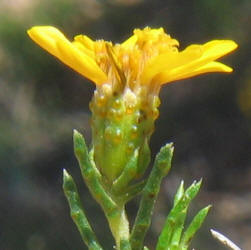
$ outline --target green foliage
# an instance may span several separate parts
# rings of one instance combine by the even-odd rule
[[[160,151],[157,155],[154,164],[153,168],[149,177],[148,178],[145,188],[143,190],[142,196],[139,209],[137,215],[132,231],[130,238],[131,245],[133,250],[142,249],[142,247],[145,235],[150,225],[154,206],[160,187],[162,179],[166,176],[171,167],[171,161],[173,153],[173,148],[172,144],[168,144],[162,147]]]
[[[174,250],[178,249],[183,250],[187,250],[192,238],[203,222],[209,210],[210,206],[208,206],[199,211],[190,224],[185,232],[183,232],[185,220],[187,215],[189,205],[193,199],[197,194],[199,190],[201,185],[201,181],[193,183],[190,187],[185,190],[183,186],[183,180],[178,189],[174,199],[174,203],[173,207],[169,213],[166,220],[165,224],[158,241],[157,245],[156,250]]]
[[[113,215],[114,211],[116,214],[116,205],[115,203],[104,188],[101,182],[101,176],[98,171],[95,167],[90,160],[87,147],[85,143],[85,141],[82,135],[75,130],[74,131],[74,151],[77,158],[79,162],[80,170],[81,168],[81,173],[85,181],[85,182],[93,196],[96,200],[101,206],[108,216]]]
[[[119,193],[124,192],[124,191],[128,186],[129,182],[133,180],[135,177],[137,172],[138,156],[139,154],[138,149],[137,149],[129,160],[121,174],[114,182],[112,186],[112,192],[119,194]]]
[[[102,248],[97,241],[96,237],[85,215],[85,213],[82,207],[79,195],[77,189],[76,185],[72,177],[68,174],[66,170],[64,170],[63,175],[63,188],[70,207],[71,212],[71,216],[76,225],[77,226],[83,240],[90,250],[102,250]]]
[[[180,242],[181,249],[187,249],[191,241],[193,236],[194,236],[197,231],[201,226],[208,213],[208,212],[211,207],[211,205],[208,206],[200,210],[193,219],[192,221],[186,230],[183,234],[183,235]]]
[[[146,233],[149,228],[154,207],[162,180],[168,173],[171,167],[171,161],[173,153],[173,148],[172,144],[168,144],[161,148],[155,159],[152,171],[146,181],[140,182],[133,185],[128,185],[135,173],[134,169],[137,164],[138,153],[136,152],[124,171],[118,179],[114,183],[114,187],[110,187],[95,166],[93,159],[93,149],[89,153],[83,136],[75,130],[74,133],[74,150],[79,163],[82,175],[92,195],[102,208],[105,214],[116,243],[116,250],[138,250],[142,249],[147,250],[148,248],[143,246]],[[178,249],[187,250],[192,238],[203,222],[209,210],[210,206],[203,209],[196,215],[187,229],[183,232],[184,225],[189,205],[200,189],[201,181],[195,182],[185,190],[182,181],[174,198],[174,204],[168,216],[157,245],[156,250],[174,250]],[[77,226],[84,241],[89,249],[97,250],[101,248],[96,238],[86,217],[80,201],[76,186],[71,176],[64,170],[64,183],[63,188],[69,204],[72,218]],[[124,206],[129,200],[142,191],[142,196],[138,212],[130,234],[129,225]]]

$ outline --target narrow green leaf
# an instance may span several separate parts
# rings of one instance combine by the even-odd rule
[[[125,191],[125,189],[128,185],[134,178],[137,173],[138,158],[139,154],[139,150],[138,149],[134,151],[134,153],[127,164],[126,165],[120,176],[115,180],[112,186],[112,192],[117,194],[123,192],[121,191]]]
[[[143,192],[141,200],[140,205],[136,218],[132,231],[130,239],[130,242],[133,250],[141,250],[143,247],[143,243],[145,235],[149,227],[151,222],[151,218],[154,206],[157,196],[159,192],[160,186],[162,180],[167,174],[171,166],[171,161],[173,153],[173,148],[172,144],[167,144],[161,148],[160,152],[157,154],[152,171],[143,190]]]
[[[151,153],[150,151],[148,139],[146,138],[144,143],[140,150],[139,154],[138,163],[137,176],[135,177],[140,178],[144,175],[145,171],[149,164],[151,160]]]
[[[156,159],[154,165],[156,166],[156,170],[163,172],[161,173],[163,177],[167,175],[171,167],[171,162],[173,154],[174,146],[173,148],[173,143],[168,143],[170,144],[167,144],[161,148],[159,153],[157,154]]]
[[[92,168],[93,168],[98,179],[101,179],[102,178],[101,174],[97,168],[96,167],[94,160],[94,148],[90,148],[92,149],[90,150],[88,155],[89,157],[89,161],[92,166]]]
[[[164,247],[170,246],[169,245],[169,241],[172,242],[172,247],[175,248],[179,243],[180,239],[183,229],[184,222],[186,217],[186,211],[185,209],[178,215],[177,216],[175,220],[175,224],[174,222],[172,226],[168,221],[168,217],[166,223],[166,224],[164,227],[162,232],[165,232],[162,237],[162,239],[165,237],[162,245],[161,243],[161,241],[158,245],[159,248],[161,245]],[[173,209],[182,198],[184,195],[184,181],[181,181],[180,186],[179,186],[174,198],[174,202]],[[171,239],[172,236],[172,241]]]
[[[180,186],[179,186],[174,198],[174,207],[175,207],[182,197],[184,193],[184,181],[182,180],[180,184]]]
[[[188,204],[197,194],[201,186],[202,180],[201,180],[198,182],[194,181],[190,187],[189,186],[185,192],[185,196],[188,201],[187,200]]]
[[[177,215],[175,222],[175,226],[173,227],[173,231],[171,237],[170,236],[170,241],[167,245],[173,250],[173,249],[177,249],[179,246],[182,233],[184,228],[184,224],[186,217],[187,213],[187,209],[181,211],[179,215]]]
[[[209,210],[211,207],[211,205],[208,206],[200,210],[197,214],[193,219],[192,221],[184,233],[181,240],[181,246],[186,249],[189,245],[192,239],[192,238],[199,229],[204,221],[207,215]]]
[[[121,239],[120,244],[120,250],[131,250],[131,246],[129,240],[130,239]]]
[[[146,184],[146,180],[142,180],[142,181],[128,187],[128,188],[124,194],[121,194],[120,200],[124,201],[126,203],[141,193]]]
[[[69,204],[71,213],[71,216],[77,227],[80,233],[83,240],[90,250],[102,250],[102,248],[99,244],[93,231],[88,221],[83,208],[81,204],[80,198],[78,193],[76,185],[72,177],[68,174],[66,170],[64,170],[63,173],[63,188],[64,192]]]
[[[90,160],[87,147],[85,143],[85,141],[83,137],[80,133],[75,130],[74,131],[74,137],[73,135],[74,143],[74,150],[76,157],[78,160],[81,172],[86,184],[88,187],[92,195],[101,206],[103,209],[107,217],[117,216],[116,215],[117,211],[117,206],[116,204],[109,195],[104,188],[101,182],[101,180],[97,174],[96,170],[93,165],[93,164]]]
[[[174,241],[174,246],[178,241],[180,237],[180,234],[182,231],[188,207],[193,198],[196,196],[199,190],[201,185],[201,181],[197,182],[195,181],[186,190],[180,198],[176,195],[177,196],[176,200],[179,200],[171,210],[168,215],[165,224],[159,237],[158,242],[156,248],[158,250],[164,250],[169,248],[167,247],[171,245],[172,236]],[[177,192],[178,193],[182,193],[182,184],[183,186],[182,182]]]

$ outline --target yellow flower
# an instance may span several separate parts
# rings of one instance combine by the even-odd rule
[[[138,87],[145,85],[151,86],[155,89],[163,84],[197,75],[210,72],[232,72],[231,68],[215,60],[234,50],[237,46],[236,42],[229,40],[214,40],[201,45],[192,45],[181,51],[178,50],[179,43],[164,32],[163,28],[156,29],[152,29],[148,27],[142,30],[138,29],[134,29],[134,34],[127,40],[121,44],[114,44],[102,40],[94,41],[84,35],[77,35],[71,43],[59,30],[51,26],[36,26],[27,31],[30,37],[43,48],[73,69],[98,85],[106,83],[117,84],[130,87],[132,90]]]
[[[154,129],[154,122],[159,114],[158,107],[160,103],[158,95],[162,84],[209,72],[232,72],[231,68],[215,60],[235,49],[238,44],[229,40],[216,40],[200,45],[191,45],[182,51],[178,50],[179,43],[164,32],[163,28],[155,29],[146,28],[142,30],[136,28],[132,37],[120,44],[115,44],[102,40],[94,41],[84,35],[77,35],[71,43],[57,28],[49,26],[35,26],[28,31],[29,36],[43,48],[76,71],[96,84],[96,89],[90,105],[92,113],[92,135],[93,155],[96,166],[111,184],[119,177],[132,161],[137,161],[136,166],[127,179],[131,180],[142,175],[150,161],[149,139]]]

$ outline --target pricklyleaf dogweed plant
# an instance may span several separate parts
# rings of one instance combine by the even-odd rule
[[[155,160],[151,174],[146,180],[138,181],[143,175],[150,161],[149,141],[154,129],[154,123],[159,115],[158,108],[160,104],[159,92],[163,84],[209,72],[231,72],[233,69],[215,60],[236,49],[237,44],[230,40],[214,40],[201,45],[191,45],[182,51],[178,50],[179,42],[164,32],[163,28],[153,29],[148,27],[144,29],[135,29],[133,35],[121,44],[116,44],[102,40],[95,41],[84,35],[76,35],[73,41],[69,41],[57,28],[49,26],[36,26],[27,31],[29,36],[43,48],[67,65],[96,84],[96,89],[90,103],[92,135],[92,145],[90,151],[86,146],[83,136],[75,130],[74,135],[74,144],[75,154],[79,162],[82,175],[90,191],[103,210],[107,219],[116,244],[116,249],[126,249],[139,250],[143,249],[144,236],[150,224],[152,212],[162,179],[166,176],[170,168],[173,149],[172,145],[168,144],[161,149]],[[183,230],[187,209],[189,204],[199,190],[201,182],[192,184],[186,191],[181,184],[175,197],[174,206],[169,215],[156,249],[186,249],[194,233],[198,230],[208,211],[209,207],[200,211],[184,234]],[[102,249],[95,236],[81,206],[75,183],[68,173],[64,170],[64,191],[69,203],[73,219],[89,249]],[[125,204],[142,191],[142,197],[139,210],[134,224],[131,231],[126,215]]]

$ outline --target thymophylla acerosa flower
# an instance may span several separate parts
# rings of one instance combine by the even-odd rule
[[[113,182],[121,173],[133,154],[138,154],[137,168],[132,175],[136,177],[141,175],[148,164],[150,155],[148,145],[149,140],[154,128],[154,122],[158,115],[158,107],[160,103],[158,95],[162,85],[174,81],[210,72],[232,72],[231,68],[215,60],[234,50],[238,45],[232,40],[214,40],[201,45],[191,45],[182,51],[178,50],[179,42],[164,32],[163,28],[156,29],[146,28],[142,30],[136,28],[133,35],[121,44],[116,44],[102,40],[95,41],[84,35],[77,35],[71,43],[57,28],[49,26],[35,26],[28,31],[29,36],[43,48],[73,69],[96,84],[96,89],[90,105],[92,113],[92,127],[94,160],[97,167],[109,182]]]

